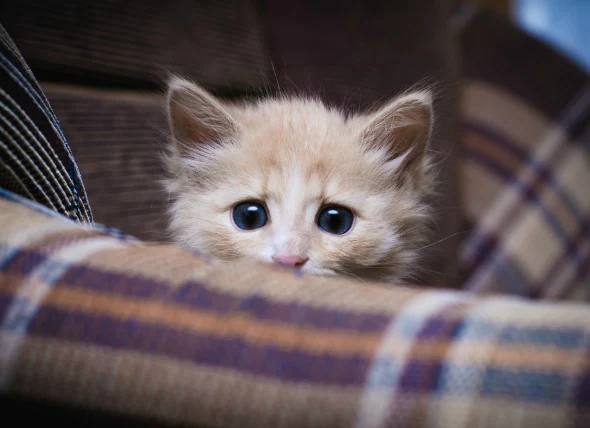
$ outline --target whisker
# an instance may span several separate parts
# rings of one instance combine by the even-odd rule
[[[357,279],[364,284],[367,284],[367,281],[361,277],[348,271],[344,269],[339,269],[339,272],[345,275],[353,277]]]
[[[459,231],[437,241],[424,246],[416,249],[416,251],[419,251],[433,246],[437,244],[452,238],[458,235],[465,233],[471,232],[473,229],[469,229],[467,230]]]
[[[417,276],[416,274],[419,273],[429,273],[446,277],[451,277],[455,276],[455,275],[439,271],[429,269],[422,267],[418,267],[414,269],[415,273],[413,276]]]

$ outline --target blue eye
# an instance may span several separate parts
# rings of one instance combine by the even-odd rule
[[[248,231],[261,228],[266,225],[268,218],[265,208],[258,202],[249,201],[238,204],[234,207],[232,215],[235,225],[240,229]]]
[[[328,233],[338,235],[344,234],[351,229],[354,219],[354,215],[349,209],[339,206],[329,206],[322,209],[319,213],[317,221],[319,228]]]

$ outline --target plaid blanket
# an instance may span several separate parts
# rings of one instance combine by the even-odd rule
[[[587,187],[590,182],[590,144],[569,134],[568,123],[552,120],[530,104],[518,99],[503,88],[479,81],[472,81],[465,86],[464,113],[465,126],[463,143],[462,180],[466,216],[469,231],[463,244],[461,264],[465,271],[464,288],[477,292],[490,291],[521,295],[535,298],[585,300],[590,298],[589,268],[590,264],[590,192]],[[590,86],[581,92],[564,114],[568,120],[590,117]]]
[[[226,264],[164,245],[148,245],[102,229],[74,222],[4,191],[0,203],[0,386],[3,396],[43,399],[121,415],[149,418],[151,422],[228,427],[541,427],[590,426],[590,306],[570,303],[535,303],[521,298],[363,284],[343,279],[299,276],[288,270],[246,262]]]
[[[463,85],[463,118],[464,128],[461,149],[461,175],[466,233],[461,254],[460,265],[463,271],[463,287],[473,292],[497,292],[550,300],[590,300],[590,122],[590,80],[588,75],[549,48],[511,26],[509,22],[489,14],[476,14],[461,34],[466,79]]]

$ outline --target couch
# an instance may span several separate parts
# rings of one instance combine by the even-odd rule
[[[353,10],[364,18],[346,28],[362,48],[350,51],[350,39],[318,37],[342,28],[352,10],[336,14],[331,4],[280,3],[199,3],[200,38],[183,41],[197,29],[177,23],[188,18],[191,2],[172,3],[166,10],[147,1],[141,11],[131,3],[109,2],[93,7],[82,1],[62,15],[54,13],[56,4],[35,5],[9,1],[0,6],[1,20],[39,79],[69,140],[88,195],[88,207],[67,207],[61,215],[33,198],[5,188],[0,193],[0,402],[4,417],[30,423],[38,417],[71,425],[159,426],[480,427],[582,427],[590,425],[589,192],[589,117],[588,76],[552,49],[525,35],[500,17],[469,9],[445,22],[445,10],[420,15],[428,1],[376,11],[366,6]],[[438,70],[449,94],[439,111],[449,113],[440,132],[452,137],[461,124],[460,140],[449,139],[449,174],[455,178],[459,195],[447,188],[445,204],[455,239],[457,268],[438,269],[428,284],[414,287],[359,283],[348,279],[305,277],[280,268],[247,262],[227,263],[173,247],[162,232],[164,203],[154,184],[161,171],[156,154],[163,141],[161,99],[158,84],[162,70],[153,70],[152,62],[166,57],[165,69],[184,68],[225,96],[250,96],[276,76],[286,89],[320,91],[328,102],[337,102],[347,92],[352,107],[370,103],[409,83],[410,76]],[[433,31],[411,39],[428,54],[414,56],[409,63],[418,68],[406,74],[400,56],[378,58],[375,71],[399,67],[398,82],[385,81],[381,72],[362,72],[377,48],[403,50],[404,40],[392,40],[388,25],[397,13],[417,20],[398,24]],[[305,22],[306,37],[294,37],[294,21]],[[158,35],[178,39],[178,46],[158,45]],[[163,22],[149,31],[136,36],[146,22]],[[462,95],[456,112],[453,93]],[[280,66],[268,68],[268,55]],[[92,18],[81,28],[81,14]],[[258,25],[243,25],[246,18]]]

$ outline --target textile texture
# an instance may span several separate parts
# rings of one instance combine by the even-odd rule
[[[476,292],[498,292],[552,300],[559,299],[590,300],[590,127],[590,77],[551,49],[510,26],[507,22],[492,15],[481,14],[474,17],[462,32],[463,62],[466,77],[463,90],[463,130],[461,172],[466,232],[460,258],[464,288]]]
[[[33,0],[5,0],[0,3],[0,19],[31,67],[43,74],[39,78],[90,85],[114,86],[143,89],[160,87],[169,72],[182,73],[208,87],[241,91],[264,84],[272,73],[263,30],[253,2],[239,0],[209,1],[175,0],[164,3],[153,0],[133,2],[117,0],[63,2],[51,0],[41,2]]]
[[[163,94],[142,93],[138,91],[110,91],[43,83],[43,88],[69,140],[78,166],[82,172],[87,193],[92,204],[93,214],[96,221],[122,230],[141,239],[152,241],[169,241],[167,230],[167,209],[168,197],[161,182],[164,175],[163,164],[161,156],[168,141],[168,133]]]
[[[2,191],[0,207],[0,273],[0,391],[4,397],[38,398],[126,416],[147,417],[151,422],[220,427],[531,427],[586,427],[590,422],[590,306],[577,304],[532,302],[522,299],[419,288],[386,287],[338,279],[299,276],[288,270],[242,262],[228,265],[166,245],[147,245],[72,222],[19,202],[17,197]]]
[[[29,68],[3,27],[0,24],[0,80],[2,84],[0,91],[0,186],[45,205],[64,215],[82,222],[92,221],[92,215],[79,171],[65,136],[45,95],[42,91]]]

